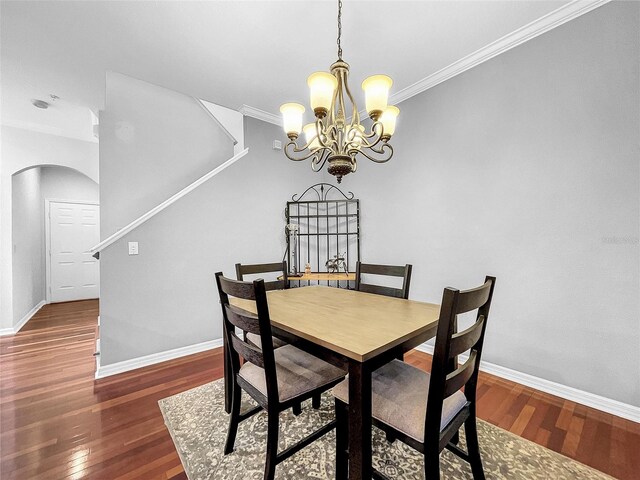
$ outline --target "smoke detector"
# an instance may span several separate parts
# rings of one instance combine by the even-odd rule
[[[33,99],[31,103],[34,107],[42,109],[46,109],[51,105],[47,102],[42,100],[37,99]]]

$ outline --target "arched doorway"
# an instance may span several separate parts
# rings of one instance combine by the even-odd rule
[[[14,325],[21,327],[43,303],[97,298],[99,293],[99,277],[97,261],[86,253],[99,239],[99,195],[98,184],[88,176],[73,168],[54,165],[38,165],[20,170],[12,175],[12,265]]]

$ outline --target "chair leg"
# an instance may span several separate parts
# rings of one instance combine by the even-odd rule
[[[318,409],[320,408],[321,402],[321,394],[317,394],[312,397],[312,407],[317,410]]]
[[[224,382],[225,413],[231,413],[231,408],[233,392],[233,386],[234,382],[229,350],[223,338],[223,352]]]
[[[424,452],[425,474],[425,480],[440,480],[439,456],[439,452],[436,444],[436,448],[431,448],[427,447]]]
[[[302,406],[300,402],[295,404],[292,407],[293,414],[296,416],[300,415],[302,412]]]
[[[268,425],[267,430],[267,447],[265,467],[264,480],[273,480],[275,476],[275,472],[277,461],[278,446],[279,426],[279,415],[277,410],[274,409],[268,412],[268,417],[267,421]]]
[[[230,419],[224,452],[225,456],[233,451],[236,436],[239,423],[240,410],[241,404],[241,395],[242,391],[235,381],[233,383],[231,392],[232,396],[230,410]]]
[[[474,411],[472,411],[472,415],[465,421],[465,432],[468,454],[474,480],[483,480],[485,479],[479,447],[477,432],[476,420]]]
[[[335,398],[335,410],[337,423],[336,430],[336,480],[346,480],[348,477],[348,453],[347,449],[348,443],[348,416],[347,405]]]
[[[386,440],[390,443],[391,443],[395,442],[396,438],[394,434],[390,432],[385,432]]]

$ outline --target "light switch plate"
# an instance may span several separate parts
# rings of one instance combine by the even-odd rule
[[[279,140],[275,140],[274,139],[272,148],[275,150],[282,150],[282,142]]]
[[[129,255],[138,255],[138,242],[128,242],[128,249]]]

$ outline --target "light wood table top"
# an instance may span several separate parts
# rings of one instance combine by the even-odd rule
[[[287,277],[289,281],[355,281],[356,278],[355,273],[343,273],[311,272],[309,273],[304,273],[302,276],[298,277],[289,276]],[[283,279],[283,276],[278,277],[279,280]]]
[[[271,321],[273,326],[334,351],[349,358],[362,362],[407,340],[435,328],[439,315],[440,305],[395,298],[324,286],[311,286],[267,292]],[[256,313],[255,302],[234,298],[230,298],[231,303],[244,309]]]

